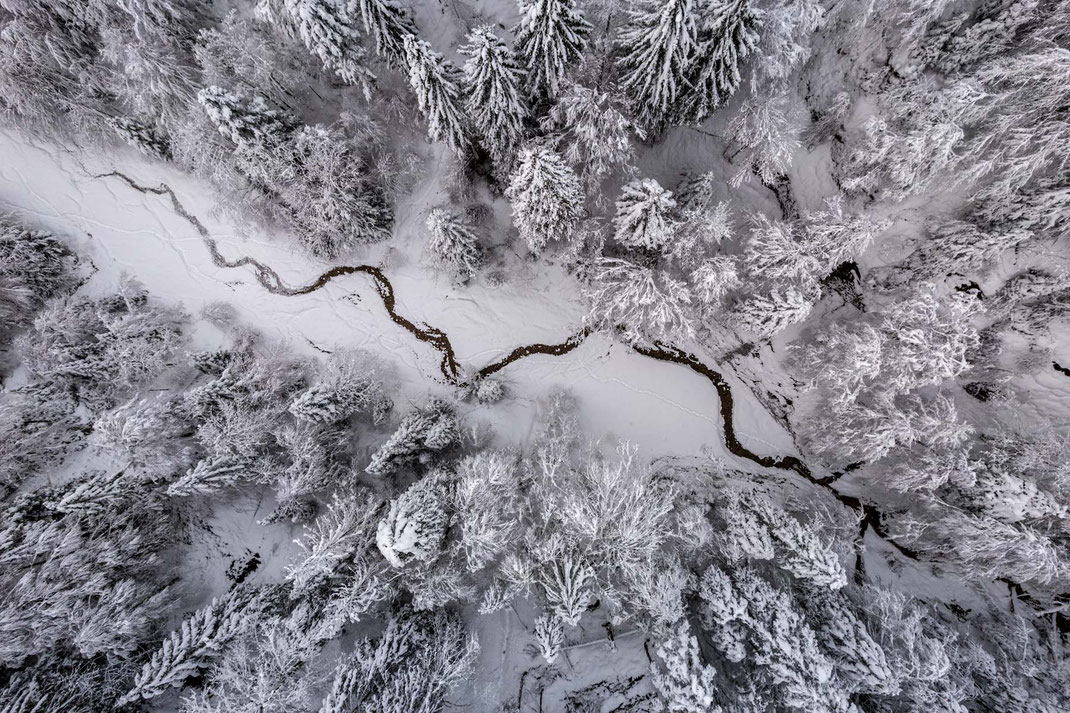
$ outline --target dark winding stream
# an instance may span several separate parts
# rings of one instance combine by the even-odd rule
[[[359,273],[370,276],[392,321],[421,341],[430,345],[441,355],[440,369],[447,383],[461,387],[470,383],[457,359],[448,335],[444,331],[426,324],[418,324],[398,313],[393,286],[380,268],[371,265],[337,266],[326,271],[306,286],[288,287],[272,268],[248,256],[229,260],[220,253],[217,243],[197,217],[187,212],[171,188],[163,184],[155,188],[142,186],[124,174],[114,171],[94,178],[117,177],[136,191],[169,197],[174,211],[195,227],[209,251],[214,265],[223,268],[251,267],[260,286],[274,294],[294,296],[312,293],[337,278]],[[732,454],[766,468],[792,471],[813,484],[824,488],[845,506],[861,514],[859,538],[869,529],[910,560],[921,560],[917,553],[895,542],[884,524],[881,511],[873,504],[843,493],[832,484],[840,477],[863,465],[859,462],[826,477],[818,477],[796,456],[765,456],[754,453],[741,443],[734,428],[734,400],[730,386],[721,373],[704,363],[695,356],[670,345],[631,345],[635,351],[654,360],[685,366],[711,383],[718,394],[725,447]],[[524,358],[534,355],[562,356],[579,347],[592,332],[586,328],[558,344],[531,344],[518,347],[505,356],[477,370],[473,378],[489,376]],[[1023,600],[1031,600],[1028,594],[1019,584],[1007,581]],[[855,577],[864,574],[860,552]]]

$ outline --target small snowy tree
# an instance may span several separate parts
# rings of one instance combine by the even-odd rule
[[[800,138],[803,126],[788,97],[782,95],[775,97],[749,100],[730,122],[728,128],[734,142],[740,147],[733,160],[742,152],[744,160],[738,173],[731,180],[736,187],[744,181],[752,169],[764,185],[773,185],[788,173],[795,153],[802,146]]]
[[[549,565],[544,567],[539,581],[546,599],[552,608],[554,615],[568,626],[577,626],[583,614],[594,599],[594,594],[591,588],[594,578],[594,570],[576,554],[567,554],[554,559]]]
[[[114,117],[108,122],[119,137],[145,155],[163,160],[171,160],[171,155],[169,142],[163,138],[150,126],[126,117]]]
[[[258,96],[248,99],[219,87],[209,86],[198,92],[198,100],[210,119],[217,127],[220,133],[236,145],[252,144],[257,145],[280,143],[289,137],[295,126],[294,120],[278,111],[270,108],[263,97]]]
[[[629,10],[627,23],[621,28],[616,43],[619,52],[618,67],[621,74],[621,88],[632,99],[634,111],[649,127],[660,128],[678,117],[681,105],[689,89],[687,74],[696,46],[697,37],[696,16],[692,0],[666,0],[659,4],[640,4]]]
[[[671,636],[660,643],[656,649],[657,658],[651,665],[654,686],[664,710],[670,713],[720,713],[722,709],[714,703],[716,692],[716,670],[703,662],[697,641],[686,621],[681,621]]]
[[[513,29],[516,52],[525,65],[529,90],[535,95],[555,96],[568,69],[580,60],[592,27],[575,6],[575,0],[520,0],[521,20]]]
[[[477,128],[484,144],[501,167],[508,168],[511,164],[513,154],[523,135],[523,123],[527,111],[521,99],[521,91],[524,75],[516,56],[491,30],[489,25],[470,31],[466,44],[458,50],[469,58],[464,66],[464,85],[468,96],[466,101],[469,116]]]
[[[763,338],[770,338],[789,326],[803,321],[813,309],[816,303],[817,295],[811,290],[803,290],[790,285],[782,289],[774,288],[766,294],[757,294],[742,301],[734,307],[733,316],[741,327]]]
[[[663,188],[652,178],[632,182],[624,186],[616,203],[615,234],[617,241],[628,247],[658,250],[672,239],[675,226],[673,215],[676,205],[671,192]]]
[[[560,654],[564,643],[564,631],[561,619],[556,616],[539,615],[535,620],[533,633],[539,653],[547,664],[552,664]]]
[[[461,105],[461,89],[463,77],[454,65],[432,49],[430,44],[409,34],[403,39],[409,70],[409,81],[417,99],[418,105],[428,122],[428,135],[431,140],[444,142],[456,152],[463,153],[470,143]]]
[[[686,115],[689,122],[698,123],[704,120],[738,89],[741,79],[741,62],[757,47],[759,17],[751,5],[751,0],[709,0],[700,4],[697,21],[698,37],[688,76],[689,91]]]
[[[514,219],[521,236],[533,253],[540,253],[551,239],[569,239],[581,216],[583,197],[576,175],[555,152],[544,146],[535,145],[523,149],[520,153],[517,165],[505,194],[513,205]]]
[[[455,518],[460,530],[460,543],[465,555],[467,567],[470,572],[476,572],[491,564],[514,545],[520,536],[521,504],[519,496],[520,485],[516,457],[508,453],[488,450],[465,458],[457,463],[455,485],[452,492]]]
[[[446,510],[447,498],[445,476],[435,473],[426,476],[411,486],[400,496],[391,502],[387,514],[379,523],[376,535],[376,543],[383,556],[396,568],[400,568],[413,561],[428,562],[440,554],[449,520]]]
[[[482,262],[482,255],[477,238],[471,227],[446,209],[434,208],[429,212],[426,223],[430,234],[428,248],[435,263],[452,273],[461,281],[466,281],[477,272]]]
[[[726,255],[720,255],[703,260],[690,275],[690,279],[695,295],[701,303],[709,307],[716,305],[730,292],[742,284],[736,260]]]
[[[445,449],[457,440],[457,424],[453,410],[446,402],[433,398],[426,407],[417,410],[404,417],[395,431],[373,455],[365,471],[370,474],[380,476],[388,475],[397,471],[402,465],[415,461],[427,460],[432,453]]]

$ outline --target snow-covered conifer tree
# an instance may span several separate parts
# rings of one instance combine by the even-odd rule
[[[757,294],[742,301],[734,307],[734,317],[740,326],[763,338],[769,338],[791,325],[803,321],[813,310],[818,295],[812,290],[802,290],[791,284],[782,289],[776,287],[764,294]]]
[[[785,592],[776,589],[753,570],[746,569],[739,572],[732,582],[747,604],[749,641],[754,661],[775,687],[778,698],[785,706],[802,712],[847,713],[851,709],[847,691],[834,676],[835,666],[819,647],[817,636],[791,597]]]
[[[164,139],[150,126],[126,117],[114,117],[107,122],[125,142],[134,147],[147,156],[164,160],[170,160],[171,156],[169,142]]]
[[[378,525],[375,542],[383,556],[396,568],[400,568],[413,561],[428,562],[439,555],[450,517],[446,511],[447,498],[445,475],[434,473],[426,476],[411,486],[395,500],[391,501],[388,512]]]
[[[234,486],[243,479],[249,477],[253,460],[240,455],[222,455],[205,458],[199,461],[183,475],[168,484],[167,494],[173,496],[207,495]]]
[[[255,145],[275,144],[287,139],[295,127],[295,120],[268,106],[263,97],[258,96],[248,99],[219,87],[209,86],[198,92],[198,99],[208,116],[222,135],[238,146],[249,144]]]
[[[740,277],[736,259],[726,255],[718,255],[702,261],[689,276],[695,295],[701,303],[711,307],[719,303],[728,293],[741,285],[742,281]]]
[[[513,206],[514,220],[522,238],[533,253],[540,253],[551,239],[568,240],[582,215],[583,197],[576,175],[555,152],[544,146],[535,145],[524,148],[520,153],[517,166],[511,178],[506,194]]]
[[[662,641],[656,648],[657,659],[651,664],[654,686],[665,710],[671,713],[720,713],[722,709],[715,704],[716,686],[716,670],[703,662],[697,639],[691,632],[690,625],[685,621],[681,621],[668,639]]]
[[[846,586],[847,580],[845,568],[832,548],[819,537],[812,526],[806,526],[793,517],[785,515],[778,524],[770,523],[773,538],[780,547],[776,563],[797,577],[808,580],[819,586],[835,590]]]
[[[746,558],[758,560],[768,560],[774,558],[774,545],[773,538],[769,530],[769,517],[762,517],[766,509],[762,504],[756,507],[752,497],[736,496],[728,498],[726,502],[718,507],[716,511],[718,515],[724,522],[724,526],[718,533],[718,546],[728,561],[736,561]]]
[[[513,153],[522,139],[524,117],[528,113],[521,96],[524,73],[515,54],[492,30],[489,25],[472,30],[468,35],[467,43],[458,50],[469,58],[464,65],[464,85],[468,96],[466,102],[469,116],[481,135],[482,142],[502,168],[509,168]]]
[[[466,632],[464,623],[455,615],[443,610],[432,612],[414,612],[406,608],[391,617],[382,635],[377,639],[365,639],[357,643],[352,654],[344,659],[337,667],[331,687],[320,708],[318,713],[349,713],[353,711],[381,711],[385,713],[429,713],[443,709],[444,697],[470,676],[479,650],[478,641]]]
[[[48,299],[56,295],[67,283],[70,278],[72,255],[64,245],[50,234],[43,231],[31,231],[5,219],[0,219],[0,337],[5,332],[26,324]]]
[[[456,276],[460,281],[467,281],[479,268],[482,262],[482,256],[477,237],[470,226],[444,208],[434,208],[429,212],[426,223],[430,234],[428,248],[434,261]]]
[[[702,603],[701,611],[702,625],[709,633],[715,647],[731,662],[742,662],[746,656],[747,631],[745,625],[750,624],[746,602],[734,586],[728,575],[712,564],[703,574],[699,586],[699,596]]]
[[[690,122],[700,123],[736,91],[741,81],[741,63],[755,48],[758,42],[759,17],[751,5],[751,0],[707,0],[698,4],[698,38],[688,77],[690,87],[685,115]]]
[[[361,86],[367,96],[375,77],[367,66],[366,52],[360,41],[360,35],[355,19],[339,0],[285,0],[285,6],[290,22],[296,24],[299,35],[309,51],[318,56],[326,69],[333,70],[345,83]]]
[[[327,360],[319,380],[303,393],[297,396],[289,406],[290,413],[301,420],[322,424],[336,423],[360,411],[370,412],[383,396],[381,373],[383,368],[371,354],[360,350],[340,350],[333,352]]]
[[[258,602],[255,590],[240,586],[223,597],[215,599],[207,606],[196,611],[182,622],[181,627],[170,634],[161,647],[143,667],[134,680],[133,688],[120,700],[120,704],[127,704],[161,695],[173,687],[182,685],[185,680],[206,668],[220,653],[225,644],[255,620],[254,609]]]
[[[671,192],[661,187],[656,180],[648,178],[626,184],[616,202],[615,235],[617,241],[628,247],[658,250],[672,240],[675,223],[673,215],[676,205]]]
[[[829,654],[836,664],[837,673],[855,684],[862,692],[878,694],[894,694],[898,692],[899,686],[896,675],[889,663],[882,647],[871,636],[864,623],[850,608],[847,601],[840,595],[827,595],[806,599],[806,608],[818,622],[815,628],[819,643]]]
[[[365,471],[371,474],[380,476],[392,474],[405,463],[422,460],[430,454],[448,447],[457,440],[457,425],[455,416],[449,404],[437,399],[432,399],[426,407],[415,411],[404,417],[395,431],[373,455]]]
[[[396,0],[347,0],[347,12],[354,17],[359,13],[363,21],[365,30],[374,38],[377,53],[396,66],[404,67],[405,58],[404,37],[417,35],[417,31],[409,10]]]
[[[460,71],[450,62],[433,50],[430,44],[411,35],[405,35],[404,42],[410,84],[416,96],[419,107],[428,122],[428,135],[431,140],[444,142],[456,152],[461,153],[469,146],[470,142],[461,104],[461,88],[463,78]]]
[[[621,88],[631,98],[634,112],[646,125],[658,129],[678,118],[681,105],[689,90],[687,75],[697,41],[696,15],[692,0],[665,0],[661,3],[639,4],[628,10],[628,21],[619,32],[616,43],[619,54],[618,66],[621,73]]]
[[[594,599],[594,594],[591,587],[595,577],[593,569],[580,556],[573,554],[566,554],[556,558],[544,567],[539,580],[545,597],[552,608],[554,615],[568,626],[577,626],[583,614]]]
[[[527,84],[533,94],[554,97],[569,69],[580,60],[592,27],[575,5],[575,0],[520,0],[521,20],[513,29],[516,52],[523,62],[527,72]]]

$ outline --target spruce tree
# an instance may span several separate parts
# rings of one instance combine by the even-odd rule
[[[285,0],[285,6],[291,20],[297,27],[299,35],[309,51],[318,56],[326,69],[332,70],[347,84],[363,86],[366,97],[375,78],[366,65],[366,51],[360,43],[360,34],[354,17],[336,0]]]
[[[404,66],[405,58],[404,39],[408,36],[415,36],[417,31],[409,10],[394,0],[349,0],[347,9],[350,15],[355,17],[359,11],[365,30],[374,38],[377,53],[396,66]]]
[[[470,144],[461,107],[461,73],[454,65],[432,49],[429,43],[409,34],[403,39],[409,70],[409,82],[416,96],[419,107],[428,120],[428,135],[431,140],[444,142],[458,153],[462,153]]]
[[[183,621],[179,629],[172,631],[161,647],[143,667],[135,678],[133,688],[120,699],[119,705],[130,704],[159,696],[204,669],[221,653],[222,647],[255,620],[253,610],[258,604],[253,590],[243,587],[239,587],[194,613]]]
[[[468,36],[468,43],[459,50],[469,58],[464,67],[464,84],[468,95],[467,104],[469,115],[481,134],[483,143],[499,165],[508,168],[515,147],[519,144],[523,131],[523,121],[527,112],[520,95],[524,74],[513,51],[491,31],[490,25],[473,30]]]
[[[295,121],[282,113],[269,107],[263,97],[257,96],[249,99],[216,86],[207,86],[199,92],[198,99],[210,119],[217,127],[220,133],[238,146],[249,145],[260,146],[278,143],[289,137],[295,127]]]
[[[623,187],[621,194],[616,203],[616,215],[614,219],[615,235],[617,241],[629,247],[657,250],[664,246],[672,237],[675,221],[672,215],[676,207],[671,192],[661,187],[656,180],[650,178],[632,182]]]
[[[477,239],[471,228],[445,209],[435,208],[430,211],[426,222],[430,235],[428,247],[435,261],[457,275],[459,279],[466,280],[479,268],[482,258]]]
[[[528,73],[528,88],[532,95],[554,97],[557,93],[561,82],[569,67],[578,62],[586,46],[592,27],[575,6],[574,0],[520,0],[521,20],[513,29],[517,54],[521,57]]]
[[[699,0],[698,39],[688,78],[690,89],[688,93],[689,100],[685,109],[685,119],[696,124],[702,122],[729,97],[737,90],[741,80],[740,64],[756,47],[759,37],[757,32],[759,17],[750,5],[751,0]]]
[[[678,116],[683,97],[689,92],[687,74],[698,37],[692,0],[666,0],[662,5],[646,4],[629,11],[629,20],[620,32],[616,44],[620,55],[618,66],[621,76],[621,88],[631,99],[634,113],[648,126],[659,128],[672,121]]]
[[[541,252],[551,238],[564,239],[570,237],[580,219],[583,202],[583,195],[576,175],[555,152],[544,146],[535,146],[523,149],[518,158],[518,163],[505,194],[512,203],[515,223],[522,237],[533,254]]]

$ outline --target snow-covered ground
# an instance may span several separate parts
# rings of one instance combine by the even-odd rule
[[[312,356],[340,347],[362,347],[380,354],[396,366],[404,397],[419,401],[430,390],[447,390],[438,371],[439,355],[390,321],[370,279],[362,275],[339,278],[312,294],[294,297],[271,294],[257,283],[249,268],[217,268],[195,227],[173,210],[169,197],[138,192],[116,177],[95,177],[118,169],[143,186],[170,185],[187,211],[202,221],[227,259],[250,255],[272,267],[289,285],[307,284],[329,267],[290,250],[285,241],[213,214],[212,189],[181,173],[126,152],[104,157],[40,144],[12,130],[0,131],[0,204],[7,211],[69,239],[98,269],[84,290],[103,290],[114,286],[124,272],[136,278],[161,299],[184,305],[193,315],[210,302],[225,301],[236,307],[242,321]],[[510,393],[500,405],[471,407],[470,414],[491,424],[506,443],[524,439],[530,432],[537,400],[554,387],[567,387],[580,399],[582,416],[590,433],[633,441],[647,457],[700,454],[704,449],[732,460],[723,447],[717,394],[708,383],[684,367],[652,361],[598,335],[565,356],[531,356],[499,372]],[[437,187],[433,176],[399,207],[397,234],[390,243],[347,258],[347,262],[382,264],[396,291],[398,312],[447,332],[462,366],[474,370],[526,343],[559,343],[578,330],[585,310],[572,279],[556,268],[532,268],[532,274],[502,286],[474,285],[461,288],[421,265],[422,216],[434,201]],[[743,442],[760,455],[792,452],[791,438],[743,386],[735,383],[736,426]]]

